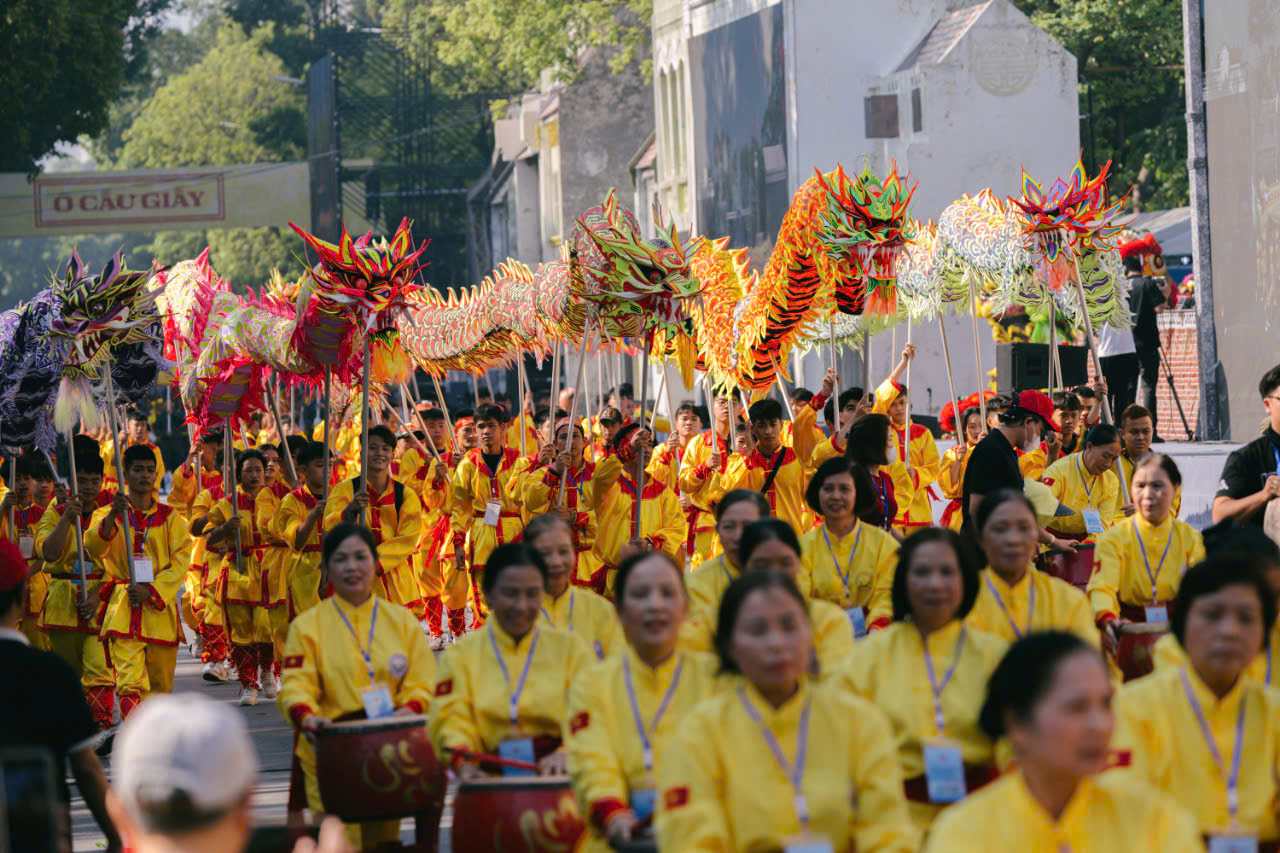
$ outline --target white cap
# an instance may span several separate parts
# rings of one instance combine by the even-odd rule
[[[230,706],[194,693],[153,695],[139,705],[123,725],[112,752],[112,787],[133,816],[145,825],[149,823],[146,803],[167,803],[174,794],[183,793],[194,809],[206,815],[222,813],[239,803],[254,784],[259,770],[256,755],[243,717]]]

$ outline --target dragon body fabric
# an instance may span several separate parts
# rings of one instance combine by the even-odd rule
[[[698,291],[674,227],[661,241],[644,241],[634,215],[619,204],[614,190],[601,203],[577,217],[568,256],[533,268],[514,260],[506,260],[480,284],[460,291],[423,289],[413,296],[398,322],[400,343],[418,365],[436,376],[450,370],[477,372],[511,361],[520,351],[545,352],[552,340],[588,344],[587,337],[673,339],[685,323],[684,303]]]
[[[268,373],[273,372],[288,382],[319,382],[327,369],[341,386],[357,384],[363,368],[362,359],[367,337],[374,350],[374,377],[377,382],[402,381],[408,370],[392,319],[418,287],[412,281],[419,269],[417,262],[427,243],[413,249],[409,221],[404,219],[390,241],[374,241],[371,234],[355,239],[344,229],[338,244],[331,244],[294,227],[320,259],[294,293],[281,279],[260,293],[237,294],[210,266],[207,250],[196,259],[175,265],[156,284],[163,292],[168,348],[178,364],[180,391],[190,419],[202,431],[225,420],[246,418],[252,410],[263,408]]]

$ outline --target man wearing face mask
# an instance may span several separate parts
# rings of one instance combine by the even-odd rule
[[[1053,403],[1046,394],[1034,390],[1024,390],[1013,395],[1009,405],[1000,415],[998,425],[974,447],[965,471],[962,493],[963,527],[973,533],[971,520],[983,498],[987,495],[1004,488],[1022,491],[1023,476],[1019,466],[1017,449],[1030,450],[1038,446],[1043,432],[1054,429],[1052,422]]]

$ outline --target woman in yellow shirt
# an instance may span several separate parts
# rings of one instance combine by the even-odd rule
[[[1055,629],[1073,633],[1095,647],[1099,645],[1099,633],[1093,622],[1092,611],[1084,594],[1066,582],[1034,568],[1032,564],[1038,549],[1039,526],[1033,506],[1023,492],[1006,489],[987,495],[979,506],[974,522],[979,535],[979,543],[989,566],[981,572],[978,598],[966,621],[969,626],[1012,642],[1034,631]]]
[[[773,572],[785,575],[795,582],[807,599],[814,641],[814,658],[811,663],[810,674],[816,677],[836,670],[846,659],[853,648],[854,629],[844,611],[827,601],[808,598],[805,579],[802,575],[801,548],[796,534],[788,523],[780,519],[767,518],[749,525],[743,532],[739,548],[739,558],[744,575],[759,572]]]
[[[624,644],[623,636],[613,604],[588,588],[570,583],[576,576],[578,555],[569,523],[560,514],[546,513],[533,518],[526,527],[523,534],[525,542],[542,557],[547,567],[546,588],[540,612],[540,624],[577,634],[590,646],[597,659],[601,660],[621,650]]]
[[[564,775],[566,766],[561,737],[570,685],[593,656],[583,640],[578,635],[538,625],[546,588],[547,566],[539,554],[523,543],[506,543],[491,551],[481,580],[492,615],[483,628],[464,635],[441,656],[429,728],[439,757],[452,763],[465,781],[483,776],[488,768],[475,756],[496,754],[505,759],[537,764],[542,775]]]
[[[941,525],[959,532],[963,518],[962,508],[963,482],[970,454],[982,436],[980,410],[976,404],[961,410],[959,432],[963,439],[944,453],[939,466],[938,483],[943,496],[948,500],[941,518]]]
[[[1097,652],[1073,634],[1051,631],[1030,634],[1013,645],[992,674],[979,722],[991,741],[1008,737],[1018,769],[943,812],[934,824],[925,853],[987,853],[991,851],[1088,851],[1092,853],[1128,853],[1144,850],[1190,853],[1204,849],[1193,821],[1182,808],[1144,783],[1115,773],[1102,773],[1114,760],[1109,745],[1115,721],[1111,708],[1113,690],[1106,667]]]
[[[1131,623],[1157,623],[1168,626],[1170,618],[1170,604],[1188,567],[1203,559],[1205,551],[1200,533],[1172,514],[1172,499],[1182,477],[1171,457],[1152,453],[1135,467],[1131,491],[1136,509],[1135,514],[1100,537],[1096,549],[1096,566],[1087,588],[1095,619],[1102,630],[1103,643],[1109,653],[1115,654],[1124,625]]]
[[[894,624],[856,644],[847,664],[834,676],[835,684],[874,704],[889,717],[913,822],[924,832],[944,805],[957,801],[996,777],[994,743],[978,727],[978,716],[988,678],[1008,646],[1003,639],[963,625],[979,593],[978,561],[955,532],[940,527],[913,533],[902,546],[892,588]]]
[[[826,684],[811,682],[806,676],[813,643],[808,606],[791,578],[776,572],[750,572],[732,583],[724,594],[715,642],[723,670],[740,675],[734,686],[703,702],[686,717],[665,753],[659,774],[658,849],[686,851],[804,850],[916,851],[919,838],[908,817],[887,723],[876,706]]]
[[[607,661],[588,668],[575,681],[570,694],[567,736],[568,766],[582,814],[588,816],[589,834],[585,849],[605,853],[647,833],[656,805],[656,781],[676,733],[697,704],[713,693],[718,663],[712,655],[678,650],[678,632],[688,607],[682,569],[663,552],[650,552],[623,560],[615,582],[615,598],[627,645]]]
[[[1106,530],[1123,520],[1120,483],[1114,469],[1120,454],[1119,437],[1112,425],[1099,425],[1089,430],[1085,437],[1082,451],[1061,458],[1047,467],[1041,478],[1062,504],[1074,511],[1072,515],[1057,517],[1049,523],[1049,528],[1054,534],[1078,541],[1092,541]]]
[[[1280,795],[1280,694],[1243,675],[1263,647],[1276,618],[1276,601],[1257,560],[1247,555],[1223,554],[1200,563],[1186,572],[1172,607],[1171,630],[1187,654],[1187,665],[1162,669],[1122,687],[1115,702],[1118,725],[1116,743],[1127,770],[1165,792],[1193,814],[1201,834],[1210,838],[1210,850],[1273,849],[1280,838],[1277,815]]]
[[[832,603],[846,612],[856,637],[865,636],[868,631],[887,626],[891,620],[890,590],[897,559],[898,543],[889,533],[858,520],[875,502],[872,482],[865,470],[842,456],[822,462],[812,477],[806,491],[806,502],[823,520],[820,526],[801,537],[804,582],[800,586],[809,588],[811,597]]]
[[[727,586],[741,574],[738,552],[742,531],[749,525],[769,516],[769,506],[763,495],[754,490],[740,489],[725,494],[715,506],[715,531],[720,554],[694,568],[687,580],[689,603],[689,614],[682,630],[682,643],[696,635],[704,637],[707,642],[695,648],[702,651],[711,651],[709,640],[713,633],[720,600]]]
[[[303,771],[308,807],[317,814],[326,811],[320,797],[313,735],[334,721],[427,713],[436,664],[413,612],[373,594],[377,546],[369,529],[341,523],[324,536],[322,562],[335,595],[299,615],[289,627],[283,664],[283,683],[278,702],[283,713],[303,736],[296,739],[295,754]],[[398,820],[348,825],[348,835],[357,849],[371,849],[381,843],[398,840]]]

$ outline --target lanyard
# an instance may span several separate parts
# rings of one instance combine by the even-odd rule
[[[1148,555],[1141,535],[1136,522],[1131,520],[1131,524],[1144,562],[1144,568],[1151,584],[1151,602],[1153,606],[1157,604],[1158,599],[1157,592],[1157,582],[1170,549],[1176,531],[1175,526],[1171,525],[1167,542],[1154,573],[1152,571]]]
[[[1075,463],[1086,497],[1086,504],[1089,506],[1094,506],[1091,494],[1091,487],[1086,476],[1086,474],[1081,464],[1081,455],[1075,455]]]
[[[1275,472],[1276,475],[1280,476],[1280,448],[1278,448],[1272,443],[1272,450],[1276,465]]]
[[[375,629],[379,608],[379,600],[375,597],[371,615],[367,641],[366,645],[362,647],[353,625],[335,598],[333,600],[336,609],[346,627],[351,634],[364,661],[371,685],[376,681],[371,655]]]
[[[1026,633],[1031,631],[1035,603],[1036,587],[1031,578],[1027,576],[1027,581],[1030,586],[1027,621],[1025,630],[1020,630],[1013,618],[1011,613],[999,592],[989,578],[984,574],[984,580],[989,590],[994,597],[1015,635],[1015,639],[1022,639]]]
[[[509,698],[509,719],[512,726],[516,726],[518,719],[518,704],[528,676],[539,638],[539,631],[535,628],[519,680]],[[494,630],[491,625],[489,634],[492,648],[509,691],[511,687],[510,672],[500,652]]]
[[[1229,814],[1234,824],[1239,805],[1239,795],[1238,786],[1243,749],[1246,697],[1241,696],[1235,731],[1235,740],[1231,766],[1228,774],[1210,727],[1201,707],[1193,692],[1184,668],[1181,673],[1182,682],[1187,699],[1197,718],[1203,737],[1220,774],[1226,775],[1227,799]]]
[[[812,698],[807,699],[800,716],[797,737],[796,760],[793,765],[788,762],[773,732],[767,727],[759,713],[748,699],[743,688],[739,686],[737,693],[743,708],[760,730],[779,767],[787,777],[793,789],[793,802],[797,817],[803,829],[807,831],[809,820],[809,812],[806,799],[802,789]]]
[[[953,677],[956,671],[966,636],[966,629],[962,628],[959,635],[951,664],[940,683],[938,682],[930,653],[928,649],[928,637],[921,632],[924,659],[930,684],[933,699],[936,727],[939,734],[943,733],[945,726],[945,719],[941,701],[941,695]]]
[[[573,614],[575,601],[574,592],[571,587],[569,594],[569,605],[567,617],[567,628],[571,633],[573,629]],[[541,609],[542,614],[553,628],[557,628],[548,609],[544,605]]]
[[[145,556],[145,546],[151,525],[149,516],[145,515],[142,511],[136,510],[131,506],[128,510],[132,527],[137,534],[133,543],[135,552],[132,556],[137,557]]]
[[[679,683],[684,663],[684,657],[679,660],[671,681],[647,730],[639,709],[628,659],[624,655],[623,662],[624,683],[627,691],[633,718],[641,741],[644,767],[647,774],[653,768],[653,755],[650,734],[655,732],[673,697]]]
[[[850,578],[856,557],[862,531],[862,526],[858,527],[845,570],[841,570],[840,562],[837,557],[832,544],[827,527],[823,525],[823,534],[826,546],[836,571],[843,585],[846,597],[850,597]],[[854,524],[857,525],[857,519]]]
[[[892,518],[887,500],[887,490],[883,476],[883,472],[878,472],[876,478],[875,477],[879,493],[883,519],[882,525],[883,529],[888,530],[892,528]]]

